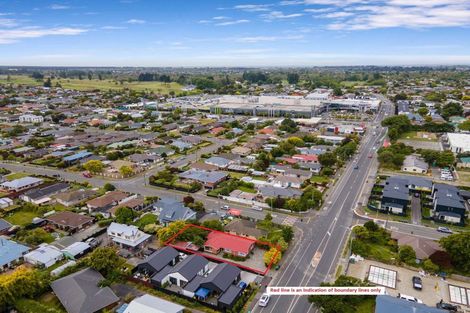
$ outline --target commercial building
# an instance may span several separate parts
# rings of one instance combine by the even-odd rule
[[[461,153],[470,152],[470,134],[464,133],[447,133],[446,135],[449,146],[451,151],[457,154],[457,153]]]

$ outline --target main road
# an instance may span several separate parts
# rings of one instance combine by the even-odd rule
[[[317,286],[322,282],[329,281],[334,278],[336,267],[351,229],[354,219],[354,210],[366,184],[371,166],[371,160],[370,155],[374,155],[376,150],[382,143],[386,130],[379,124],[386,114],[392,114],[393,105],[386,99],[382,99],[383,103],[380,110],[371,124],[359,147],[356,159],[348,163],[338,182],[333,188],[325,200],[324,206],[315,218],[307,220],[299,236],[295,240],[296,244],[282,263],[282,270],[271,281],[270,286]],[[313,306],[309,303],[306,296],[272,296],[269,305],[265,308],[254,307],[255,311],[274,313],[281,312],[289,313],[294,312],[308,312],[314,310]]]

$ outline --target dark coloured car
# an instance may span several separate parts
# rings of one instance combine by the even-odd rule
[[[422,280],[421,278],[417,276],[413,276],[412,280],[413,286],[413,288],[418,290],[422,290]]]
[[[437,308],[449,311],[450,312],[457,312],[458,310],[458,306],[443,302],[442,301],[436,304],[436,308]]]

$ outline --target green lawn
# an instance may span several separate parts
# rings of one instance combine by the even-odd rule
[[[326,176],[314,176],[309,180],[313,183],[325,184],[329,183],[330,180],[331,179]]]
[[[118,90],[128,88],[137,91],[150,91],[163,94],[167,94],[172,91],[176,93],[180,92],[182,87],[180,84],[174,82],[170,83],[156,82],[125,82],[121,83],[110,79],[102,80],[95,79],[89,80],[87,78],[82,80],[76,79],[53,79],[52,83],[54,87],[59,82],[63,88],[79,90],[91,90],[95,89],[108,90]],[[43,85],[43,81],[38,81],[26,75],[10,75],[10,81],[7,81],[7,75],[0,75],[0,84],[5,83],[21,84],[33,86]]]
[[[356,306],[356,313],[373,313],[375,309],[375,297],[371,298],[363,301],[359,304]]]
[[[18,173],[13,173],[6,176],[5,177],[6,180],[11,181],[25,177],[29,176],[31,175],[26,173],[20,172],[16,172]]]
[[[364,207],[364,211],[368,213],[368,216],[384,220],[390,220],[403,222],[408,223],[412,222],[411,221],[411,217],[408,211],[405,216],[390,214],[379,213],[366,207]]]
[[[23,226],[28,224],[32,222],[33,218],[38,216],[37,214],[33,212],[25,211],[18,210],[10,215],[5,216],[4,219],[11,223],[11,224]]]
[[[51,293],[46,293],[37,299],[33,300],[34,299],[20,299],[14,304],[20,313],[34,313],[38,312],[51,313],[65,313],[65,311],[57,297],[56,297]]]

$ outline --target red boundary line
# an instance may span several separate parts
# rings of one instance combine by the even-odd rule
[[[197,225],[192,224],[188,224],[179,231],[167,240],[164,244],[165,246],[169,246],[187,253],[199,255],[209,259],[215,260],[220,262],[227,263],[245,270],[260,274],[264,276],[268,273],[272,266],[277,256],[280,252],[280,247],[271,243],[254,239],[252,239],[209,228]],[[192,227],[197,228],[212,232],[221,233],[225,235],[234,237],[254,242],[256,244],[267,246],[271,248],[275,248],[276,252],[271,259],[271,260],[267,267],[264,271],[246,266],[220,258],[184,248],[173,244],[172,242],[180,235],[185,231]]]

